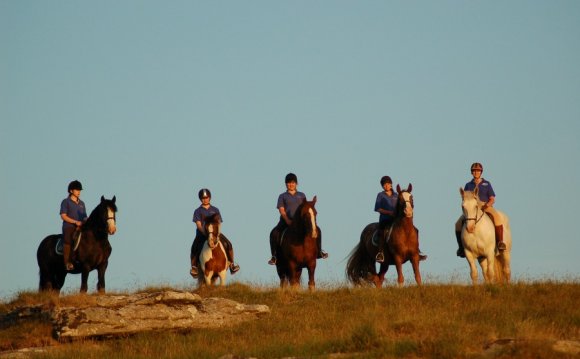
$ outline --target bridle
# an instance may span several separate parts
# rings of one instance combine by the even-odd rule
[[[485,213],[482,209],[481,214],[482,215],[478,217],[480,218],[477,218],[479,210],[479,205],[476,205],[476,208],[475,217],[467,217],[466,215],[465,220],[466,222],[470,220],[475,221],[474,226],[482,219],[485,214]]]

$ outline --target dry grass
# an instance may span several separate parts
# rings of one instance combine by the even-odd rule
[[[48,358],[194,358],[216,358],[228,354],[244,357],[269,358],[294,357],[328,357],[333,353],[341,353],[346,357],[385,358],[409,357],[466,358],[483,358],[486,345],[500,338],[514,339],[513,344],[494,351],[493,358],[547,358],[568,356],[552,350],[550,343],[557,340],[580,340],[580,310],[577,303],[580,296],[580,285],[576,283],[539,282],[535,283],[518,283],[507,286],[489,286],[431,285],[422,287],[388,288],[381,290],[366,288],[332,288],[310,293],[306,291],[281,291],[276,289],[234,284],[222,289],[206,288],[198,292],[202,296],[221,296],[245,303],[258,303],[270,306],[272,313],[259,320],[231,328],[173,333],[142,334],[129,338],[100,342],[88,341],[62,345],[44,356]],[[13,346],[21,346],[30,331],[29,344],[36,345],[56,344],[42,322],[26,328],[12,327],[9,334],[0,333],[0,347],[4,349],[12,339]],[[32,294],[22,294],[11,303],[0,305],[0,310],[23,303],[41,303],[45,305],[81,305],[91,301],[91,296],[78,296],[55,298]],[[147,288],[152,291],[160,288]]]

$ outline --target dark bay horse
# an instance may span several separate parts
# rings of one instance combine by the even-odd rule
[[[421,277],[419,269],[419,263],[420,259],[419,252],[418,232],[413,223],[413,213],[414,207],[411,183],[407,189],[403,191],[397,184],[398,199],[395,213],[395,217],[391,230],[385,229],[383,238],[377,238],[379,223],[371,223],[364,228],[361,234],[359,243],[350,253],[346,269],[346,274],[349,281],[357,286],[366,282],[373,284],[379,289],[382,285],[389,265],[396,265],[398,277],[397,282],[400,287],[404,282],[402,264],[411,261],[417,284],[421,286]],[[378,249],[377,244],[372,241],[382,240],[386,241],[385,252],[385,261],[381,263],[379,272],[377,274],[375,259]]]
[[[221,220],[219,214],[215,214],[205,218],[204,223],[205,231],[207,234],[207,238],[200,253],[198,262],[200,266],[201,270],[198,275],[198,280],[199,286],[205,284],[207,285],[214,284],[219,277],[221,286],[225,286],[227,270],[230,264],[227,258],[226,251],[221,241],[228,241],[221,232]]]
[[[317,212],[315,208],[315,204],[317,199],[315,195],[312,201],[304,200],[297,209],[293,219],[291,225],[281,233],[281,239],[276,251],[278,258],[276,265],[277,272],[280,279],[280,286],[283,288],[289,284],[293,287],[298,287],[300,283],[300,279],[303,268],[307,268],[309,277],[308,286],[310,290],[314,290],[315,286],[314,276],[319,249],[318,245],[321,232],[316,222]]]
[[[87,282],[90,271],[96,269],[98,273],[97,290],[101,293],[105,293],[105,274],[112,249],[107,236],[116,233],[116,215],[117,209],[115,196],[110,200],[106,200],[103,195],[99,204],[91,213],[81,230],[81,238],[77,249],[71,255],[74,269],[70,271],[65,270],[63,256],[56,251],[57,242],[62,238],[61,234],[50,235],[43,239],[37,250],[37,259],[40,274],[39,291],[53,290],[59,292],[64,283],[67,273],[77,274],[81,272],[81,292],[87,292]]]

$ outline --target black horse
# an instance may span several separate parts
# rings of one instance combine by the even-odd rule
[[[105,274],[112,249],[108,239],[108,235],[113,235],[116,231],[115,215],[117,211],[115,195],[111,200],[106,199],[102,195],[100,203],[91,213],[86,222],[82,227],[80,242],[77,249],[71,253],[74,269],[70,271],[65,270],[63,255],[57,252],[57,243],[62,237],[61,233],[50,235],[43,239],[37,250],[37,259],[40,277],[39,286],[40,291],[54,290],[59,293],[64,283],[67,273],[77,274],[81,272],[81,292],[87,292],[88,273],[97,268],[98,276],[97,290],[103,294],[105,290]]]

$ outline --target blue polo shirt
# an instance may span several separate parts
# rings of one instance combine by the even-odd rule
[[[70,197],[65,198],[61,203],[60,210],[60,214],[65,214],[69,217],[77,221],[83,221],[87,218],[87,214],[85,205],[83,201],[79,199],[79,203],[75,203]],[[64,231],[65,228],[73,228],[77,227],[73,224],[63,221],[62,230]]]
[[[469,191],[474,191],[476,187],[479,187],[478,191],[478,195],[479,199],[483,202],[488,202],[490,197],[495,197],[495,193],[492,186],[490,182],[482,178],[482,182],[478,185],[476,185],[473,179],[465,185],[464,190]]]
[[[218,208],[215,207],[211,205],[206,209],[201,205],[196,209],[195,210],[193,216],[193,221],[195,224],[198,220],[202,223],[202,227],[205,226],[205,218],[212,215],[217,214],[220,216],[220,224],[222,221],[223,223],[221,214]],[[196,226],[196,231],[198,231],[197,228]]]
[[[293,195],[287,191],[279,195],[276,208],[284,207],[287,215],[291,220],[293,218],[297,209],[302,202],[306,199],[306,195],[303,193],[298,191]]]
[[[391,196],[388,196],[385,191],[379,192],[376,199],[374,211],[378,211],[380,208],[385,210],[394,212],[396,209],[398,198],[397,192],[393,190]],[[379,217],[379,222],[382,222],[386,220],[393,220],[394,216],[383,214],[381,213]]]

